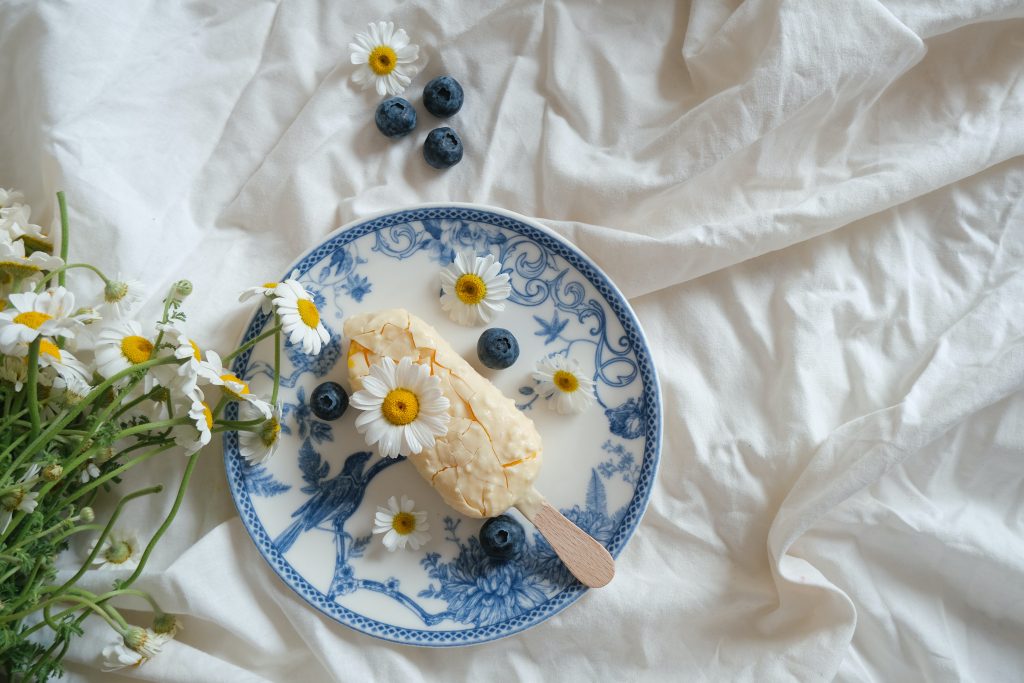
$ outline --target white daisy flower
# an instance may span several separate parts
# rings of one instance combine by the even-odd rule
[[[387,507],[378,505],[374,520],[373,534],[384,534],[383,542],[389,551],[393,552],[397,549],[403,549],[408,545],[413,550],[417,550],[431,538],[428,532],[427,512],[414,510],[415,501],[402,494],[400,505],[394,496],[389,498]]]
[[[112,672],[127,668],[135,668],[146,662],[148,659],[141,654],[121,643],[106,645],[102,651],[102,655],[103,661],[101,667],[102,672]]]
[[[435,443],[435,437],[447,433],[449,400],[442,394],[439,378],[431,375],[428,366],[415,364],[407,356],[396,365],[390,357],[384,357],[369,368],[369,374],[362,378],[363,389],[354,393],[350,399],[350,404],[363,412],[356,418],[355,425],[359,433],[364,434],[368,445],[378,444],[379,453],[385,457],[395,457],[401,454],[416,454]]]
[[[219,353],[209,349],[206,353],[206,360],[200,364],[199,374],[206,379],[213,385],[220,386],[231,399],[247,403],[253,406],[266,418],[270,418],[274,414],[270,404],[251,393],[248,383],[235,375],[228,369],[223,366]]]
[[[40,226],[34,224],[30,222],[31,207],[24,204],[17,204],[4,208],[0,208],[0,232],[6,233],[10,241],[20,240],[33,250],[52,253],[53,245],[48,235],[45,234]]]
[[[212,410],[208,404],[202,400],[202,392],[196,389],[189,408],[188,415],[191,421],[175,434],[175,442],[185,450],[186,455],[191,455],[202,448],[209,444],[212,438],[213,417]]]
[[[38,362],[41,368],[53,368],[58,376],[65,379],[65,387],[69,375],[75,376],[79,381],[85,383],[85,378],[92,374],[85,365],[66,349],[61,349],[48,339],[43,338],[40,343]]]
[[[156,632],[152,629],[135,626],[131,626],[124,632],[123,641],[126,646],[146,659],[150,659],[156,656],[164,645],[173,638],[170,634]]]
[[[580,413],[594,402],[594,382],[584,375],[578,363],[561,355],[556,355],[539,360],[533,377],[539,384],[537,391],[539,395],[551,399],[551,403],[559,414]]]
[[[121,318],[129,312],[144,299],[144,285],[136,279],[127,279],[119,272],[116,278],[106,282],[103,292],[104,303],[100,307],[102,311],[106,313],[106,318]]]
[[[12,519],[14,512],[21,511],[28,513],[33,512],[37,505],[38,492],[29,490],[36,483],[41,467],[37,464],[33,464],[28,467],[19,480],[18,485],[12,490],[0,497],[0,533],[4,532]]]
[[[97,337],[95,352],[95,359],[98,371],[103,377],[108,378],[135,365],[143,363],[151,359],[155,350],[152,340],[143,335],[140,324],[132,320],[119,320],[101,329]]]
[[[81,483],[86,483],[100,476],[101,471],[95,462],[91,459],[86,462],[81,471],[80,478]]]
[[[202,350],[195,340],[188,336],[184,331],[172,324],[158,324],[157,329],[164,332],[168,341],[174,345],[174,357],[185,362],[178,366],[159,366],[153,370],[161,384],[169,388],[174,388],[186,395],[191,393],[199,383],[202,366]],[[176,376],[172,377],[166,370],[162,373],[157,371],[168,367]]]
[[[256,431],[238,430],[240,452],[250,465],[266,463],[272,458],[280,443],[281,425],[281,406],[274,406],[273,414],[257,427]],[[262,416],[258,410],[248,404],[242,404],[240,412],[240,420],[248,421]]]
[[[260,297],[261,309],[265,312],[269,312],[272,307],[272,302],[277,286],[281,283],[275,282],[266,282],[260,286],[252,287],[245,289],[239,296],[239,302],[244,302],[248,301],[254,297]]]
[[[93,567],[98,568],[123,569],[134,570],[138,565],[142,549],[138,539],[134,532],[116,528],[111,530],[104,544],[93,560]],[[90,555],[96,546],[94,541],[87,551]]]
[[[323,344],[329,343],[330,336],[321,321],[320,313],[315,304],[312,297],[296,280],[288,279],[279,284],[275,289],[275,298],[273,302],[282,321],[282,329],[290,344],[301,344],[304,354],[319,355]]]
[[[456,255],[454,262],[441,271],[441,284],[442,290],[441,307],[448,312],[451,319],[459,324],[469,326],[481,323],[489,323],[496,313],[503,311],[505,307],[504,301],[511,295],[510,277],[505,273],[501,273],[502,264],[489,254],[485,257],[475,257],[472,252],[461,252]]]
[[[366,32],[357,33],[353,43],[349,44],[351,63],[358,66],[352,76],[352,80],[364,89],[374,86],[379,96],[401,94],[424,65],[418,63],[419,47],[411,43],[408,35],[405,30],[400,28],[396,30],[393,22],[370,23]]]
[[[54,270],[64,265],[63,259],[50,255],[42,251],[36,251],[26,257],[25,244],[20,240],[9,242],[0,239],[0,273],[18,279],[31,278],[44,272]]]
[[[20,392],[27,380],[27,364],[24,359],[12,356],[4,356],[0,365],[0,381],[8,382],[14,386],[16,392]]]
[[[13,307],[0,311],[0,350],[9,353],[19,344],[32,342],[41,335],[51,337],[73,337],[83,324],[82,317],[75,312],[74,294],[63,287],[56,287],[38,294],[32,291],[12,294],[8,297]]]
[[[18,190],[10,189],[5,189],[0,186],[0,208],[8,208],[20,203],[24,202],[25,198],[24,194]]]
[[[94,388],[84,379],[84,377],[76,372],[70,372],[65,374],[60,374],[54,380],[53,385],[53,389],[59,393],[60,398],[64,405],[68,406],[72,406],[76,405],[86,398]],[[67,351],[63,351],[61,355],[69,353]]]

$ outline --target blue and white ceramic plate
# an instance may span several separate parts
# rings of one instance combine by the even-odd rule
[[[286,347],[282,361],[283,443],[268,465],[249,467],[239,453],[237,434],[226,433],[225,462],[231,491],[243,522],[261,553],[283,580],[316,609],[353,629],[398,643],[427,646],[458,646],[485,642],[529,629],[576,601],[586,592],[529,523],[512,510],[527,530],[528,546],[518,559],[501,565],[485,558],[477,539],[482,521],[462,517],[449,508],[407,461],[379,459],[355,431],[353,409],[332,423],[314,418],[307,401],[317,384],[332,379],[347,387],[345,353],[339,334],[344,317],[360,312],[402,306],[432,324],[471,363],[534,420],[544,441],[544,463],[535,486],[553,505],[618,556],[636,528],[647,505],[659,459],[662,415],[657,377],[639,324],[621,293],[585,255],[546,228],[507,211],[468,205],[432,205],[385,214],[338,230],[304,256],[290,272],[314,295],[333,339],[316,358]],[[506,309],[492,324],[512,330],[522,347],[519,360],[509,369],[494,372],[479,365],[474,348],[481,330],[459,326],[449,320],[439,305],[439,272],[461,249],[497,256],[510,276],[513,293]],[[596,382],[597,404],[579,416],[559,416],[536,391],[531,375],[536,360],[554,352],[575,358]],[[371,532],[375,507],[402,493],[414,499],[418,510],[427,510],[432,538],[421,550],[389,552]],[[251,382],[253,391],[269,395],[273,346],[266,341],[236,359],[234,373]],[[293,540],[284,533],[310,497],[327,488],[337,503],[333,510],[319,510],[320,522]],[[254,317],[245,334],[246,341],[261,333],[269,317],[261,312]]]

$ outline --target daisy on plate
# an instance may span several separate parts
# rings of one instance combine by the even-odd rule
[[[274,414],[270,404],[251,393],[249,384],[232,373],[232,371],[224,367],[218,353],[209,349],[206,353],[206,360],[202,361],[199,372],[200,376],[206,378],[210,384],[220,386],[229,398],[246,403],[254,407],[266,418],[270,418]]]
[[[414,510],[415,502],[403,494],[399,503],[394,496],[389,498],[387,507],[378,506],[375,515],[374,521],[373,534],[384,534],[383,542],[389,551],[393,552],[397,549],[404,549],[407,545],[413,550],[417,550],[431,538],[428,532],[427,512]]]
[[[103,545],[92,561],[93,568],[110,569],[124,569],[133,570],[138,566],[138,562],[141,555],[141,546],[137,536],[134,532],[122,529],[114,528],[109,533]],[[88,547],[88,554],[91,555],[96,546],[96,540]]]
[[[550,404],[561,414],[580,413],[594,402],[594,382],[584,374],[576,361],[560,355],[555,355],[539,360],[532,377],[539,383],[537,393],[547,399],[551,399]]]
[[[282,330],[291,344],[300,344],[304,353],[314,355],[320,354],[323,344],[330,342],[330,335],[322,323],[320,313],[311,295],[295,279],[288,279],[279,284],[275,289],[275,298],[273,302],[281,318]]]
[[[175,442],[184,449],[186,455],[191,455],[209,444],[212,438],[212,431],[214,420],[211,407],[203,399],[202,392],[198,388],[194,390],[188,412],[189,423],[176,429]]]
[[[369,367],[369,374],[362,378],[363,389],[351,395],[350,404],[363,412],[356,418],[355,425],[359,433],[364,435],[368,445],[378,444],[379,453],[385,457],[395,457],[401,454],[416,454],[435,443],[435,437],[447,434],[449,401],[442,393],[439,379],[431,375],[428,366],[416,364],[406,356],[396,365],[390,357],[384,357]]]
[[[111,318],[121,318],[129,312],[144,299],[144,288],[142,283],[136,279],[124,278],[119,271],[117,278],[106,281],[103,291],[103,303],[99,306]]]
[[[419,47],[411,43],[408,35],[405,30],[400,28],[396,30],[393,22],[377,22],[369,24],[367,31],[357,33],[353,42],[349,44],[350,58],[356,69],[352,76],[352,80],[364,89],[374,86],[379,96],[401,94],[421,69],[423,64],[418,63]]]
[[[50,255],[42,251],[35,251],[26,257],[25,244],[20,240],[11,241],[0,240],[0,274],[9,276],[17,280],[34,277],[46,271],[56,270],[64,265],[63,259]]]
[[[133,366],[149,361],[153,356],[155,349],[153,341],[143,334],[140,324],[132,320],[118,320],[104,327],[98,332],[95,349],[95,358],[98,372],[104,377],[108,378]]]
[[[83,324],[82,316],[75,312],[74,294],[63,287],[56,287],[37,294],[31,291],[20,293],[10,294],[8,298],[12,306],[0,312],[0,349],[5,353],[10,353],[20,344],[29,344],[39,336],[58,337],[73,337]]]
[[[470,326],[491,321],[495,314],[504,310],[506,300],[511,293],[510,279],[508,274],[500,272],[503,265],[492,255],[477,257],[471,252],[459,252],[452,263],[441,271],[441,306],[449,315],[452,320],[462,325]]]
[[[240,453],[250,465],[266,463],[272,458],[280,443],[282,407],[274,406],[272,415],[256,426],[255,431],[238,430],[239,446]],[[255,407],[248,404],[242,404],[240,411],[240,420],[249,421],[263,416]]]

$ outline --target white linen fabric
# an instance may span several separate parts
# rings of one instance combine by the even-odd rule
[[[234,302],[239,289],[278,276],[301,251],[341,224],[375,212],[427,201],[468,201],[496,205],[536,217],[577,244],[608,272],[631,300],[649,336],[662,381],[666,428],[661,470],[646,518],[619,560],[616,580],[537,628],[497,643],[452,651],[405,648],[355,633],[308,608],[262,561],[237,517],[226,487],[219,445],[209,449],[179,517],[158,548],[141,584],[186,621],[186,630],[156,658],[122,676],[157,681],[416,680],[1009,680],[1024,670],[1024,162],[1024,5],[1010,0],[746,0],[599,4],[581,0],[445,3],[270,1],[31,3],[7,0],[0,11],[0,185],[22,187],[52,222],[52,193],[64,188],[72,208],[74,257],[145,278],[153,293],[143,310],[152,316],[168,283],[189,276],[201,294],[189,301],[190,328],[213,348],[231,348],[251,310]],[[451,121],[466,142],[463,163],[443,173],[423,163],[420,142],[435,122],[421,107],[417,134],[391,142],[372,124],[376,97],[352,86],[346,45],[353,34],[379,18],[404,26],[431,61],[406,94],[416,104],[428,78],[449,72],[466,87],[466,107]],[[68,654],[69,680],[118,680],[99,671],[98,652],[113,634],[97,622]],[[175,481],[185,460],[170,454],[127,482]],[[132,520],[143,535],[153,531],[174,497],[173,487]],[[90,571],[88,585],[103,589],[115,575]]]

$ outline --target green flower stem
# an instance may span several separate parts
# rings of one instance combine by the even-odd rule
[[[28,413],[27,409],[23,409],[16,413],[12,413],[9,408],[9,401],[5,405],[5,411],[3,420],[0,423],[0,429],[5,429],[16,421],[20,419]],[[8,399],[11,397],[8,394]]]
[[[144,371],[157,366],[180,362],[175,358],[171,356],[150,360],[130,367],[113,375],[95,387],[86,398],[70,409],[64,416],[53,422],[36,438],[24,449],[19,458],[24,459],[33,455],[48,442],[53,435],[59,432],[81,413],[85,408],[93,403],[109,388],[119,381],[137,372]],[[1,542],[5,537],[0,537]]]
[[[211,412],[215,421],[218,419],[220,414],[229,402],[230,403],[233,399],[229,398],[225,392],[221,397],[217,404]]]
[[[25,432],[11,443],[0,455],[0,459],[4,459],[18,447],[25,440],[30,437],[29,433]],[[8,469],[8,474],[13,474],[15,466],[18,463],[14,461]]]
[[[41,426],[39,412],[38,389],[38,365],[41,337],[37,336],[30,344],[28,358],[28,375],[26,380],[28,395],[28,409],[31,422],[31,438],[36,438],[40,432]]]
[[[38,558],[35,562],[28,578],[23,585],[22,589],[17,597],[9,603],[11,608],[18,607],[28,597],[28,593],[35,583],[35,578],[43,562],[43,558]],[[5,621],[14,620],[14,618],[0,617],[0,623],[4,623]],[[25,611],[23,616],[32,612],[35,608]]]
[[[188,424],[192,421],[188,418],[178,418],[154,422],[148,422],[127,428],[119,432],[113,437],[112,442],[137,434]]]
[[[169,318],[168,314],[171,306],[175,300],[175,296],[176,283],[172,283],[167,295],[164,299],[164,306],[161,318],[161,323],[165,324],[168,322]],[[160,330],[154,344],[154,348],[159,348],[164,336],[165,332]]]
[[[137,579],[142,572],[152,551],[159,540],[173,521],[180,507],[202,450],[191,455],[185,469],[177,495],[169,513],[148,544],[134,572],[124,581],[120,583],[121,588],[127,588]]]
[[[66,499],[65,504],[72,503],[82,496],[89,493],[111,479],[117,476],[134,466],[150,458],[175,446],[175,442],[169,442],[156,449],[147,452],[107,472],[87,483]]]
[[[222,363],[226,366],[234,358],[257,344],[261,341],[271,336],[279,333],[282,327],[281,324],[276,324],[273,328],[263,333],[234,350],[222,359]]]
[[[240,421],[218,420],[215,425],[227,428],[228,430],[241,429],[245,429],[262,425],[267,420],[261,417],[252,420]]]
[[[88,569],[102,548],[110,532],[126,504],[132,500],[143,496],[161,492],[163,488],[162,484],[138,490],[123,497],[118,503],[90,553],[76,574],[58,588],[56,592],[60,593],[76,583]],[[4,618],[0,618],[1,623]]]
[[[36,287],[36,293],[42,292],[50,284],[49,280],[56,274],[59,282],[62,286],[66,271],[73,269],[86,269],[92,271],[98,275],[106,285],[109,280],[102,271],[90,264],[84,263],[73,263],[67,264],[53,271],[50,271],[49,279],[41,281]]]
[[[108,600],[120,595],[128,595],[140,597],[147,601],[156,614],[163,614],[164,612],[154,598],[149,594],[142,590],[127,588],[120,588],[97,596],[97,602],[101,604]]]
[[[281,348],[282,344],[281,339],[281,331],[282,327],[279,315],[275,313],[275,330],[274,353],[274,380],[271,400],[270,402],[272,406],[276,406],[278,397],[280,382]]]
[[[63,191],[57,191],[57,197],[60,216],[61,230],[60,257],[66,264],[69,252],[69,218],[65,195]],[[58,274],[58,283],[61,287],[65,285],[65,271],[61,270]]]

